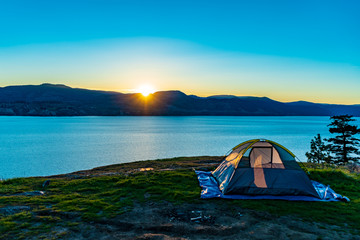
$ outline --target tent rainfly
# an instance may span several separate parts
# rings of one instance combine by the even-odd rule
[[[308,177],[295,160],[295,155],[287,149],[279,144],[269,140],[254,139],[240,144],[233,148],[230,154],[226,156],[223,162],[212,173],[218,184],[221,192],[225,195],[234,195],[238,194],[245,195],[272,195],[279,196],[283,195],[304,196],[309,196],[319,198],[319,196]]]

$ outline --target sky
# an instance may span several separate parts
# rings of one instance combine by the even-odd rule
[[[62,84],[74,87],[125,92],[134,92],[143,84],[151,85],[157,90],[180,90],[187,94],[206,96],[214,95],[265,96],[279,101],[288,102],[300,100],[325,103],[360,104],[360,1],[354,0],[325,1],[289,0],[220,1],[156,0],[64,0],[60,1],[38,0],[0,1],[0,86],[49,83]]]

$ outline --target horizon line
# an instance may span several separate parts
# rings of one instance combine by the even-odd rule
[[[360,105],[360,103],[345,104],[337,103],[314,102],[304,100],[288,101],[284,101],[276,100],[272,98],[266,96],[246,95],[242,95],[222,94],[218,94],[203,96],[198,95],[194,94],[187,94],[185,91],[173,89],[168,89],[170,90],[159,90],[152,93],[149,95],[152,95],[159,92],[169,92],[173,91],[175,92],[177,91],[182,93],[188,96],[194,96],[202,98],[216,97],[220,97],[222,96],[226,97],[243,98],[249,97],[249,98],[253,97],[254,98],[267,98],[274,101],[284,103],[293,103],[302,102],[318,104],[335,105],[345,105],[349,106]],[[40,86],[44,85],[61,86],[67,87],[73,89],[81,89],[93,91],[112,92],[123,94],[142,94],[139,92],[123,92],[119,90],[97,89],[93,88],[75,87],[70,86],[62,83],[49,83],[43,82],[45,83],[37,84],[22,84],[14,85],[0,86],[0,88],[12,87],[29,86]]]

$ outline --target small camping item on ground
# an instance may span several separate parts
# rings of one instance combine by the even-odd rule
[[[214,223],[215,219],[214,217],[210,215],[206,216],[202,211],[192,211],[191,214],[192,217],[190,219],[191,222],[202,223]]]
[[[217,197],[237,199],[273,199],[314,201],[325,200],[323,196],[327,194],[320,194],[319,183],[310,180],[298,164],[293,153],[278,143],[268,140],[256,139],[244,142],[234,147],[230,153],[212,173],[197,171],[198,179],[203,190],[201,196],[205,198]],[[338,194],[332,199],[327,198],[326,201],[338,201],[337,197],[344,198]],[[334,191],[329,188],[325,188],[329,191]]]
[[[42,186],[44,188],[48,186],[49,186],[50,182],[50,180],[46,180],[46,182],[45,180]]]

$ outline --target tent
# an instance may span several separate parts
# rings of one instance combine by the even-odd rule
[[[223,161],[212,173],[218,185],[219,189],[223,195],[261,195],[284,196],[306,196],[319,198],[319,194],[315,189],[312,183],[305,173],[298,164],[295,159],[295,155],[286,148],[275,142],[268,140],[256,139],[244,142],[234,147],[231,152],[227,155]]]

